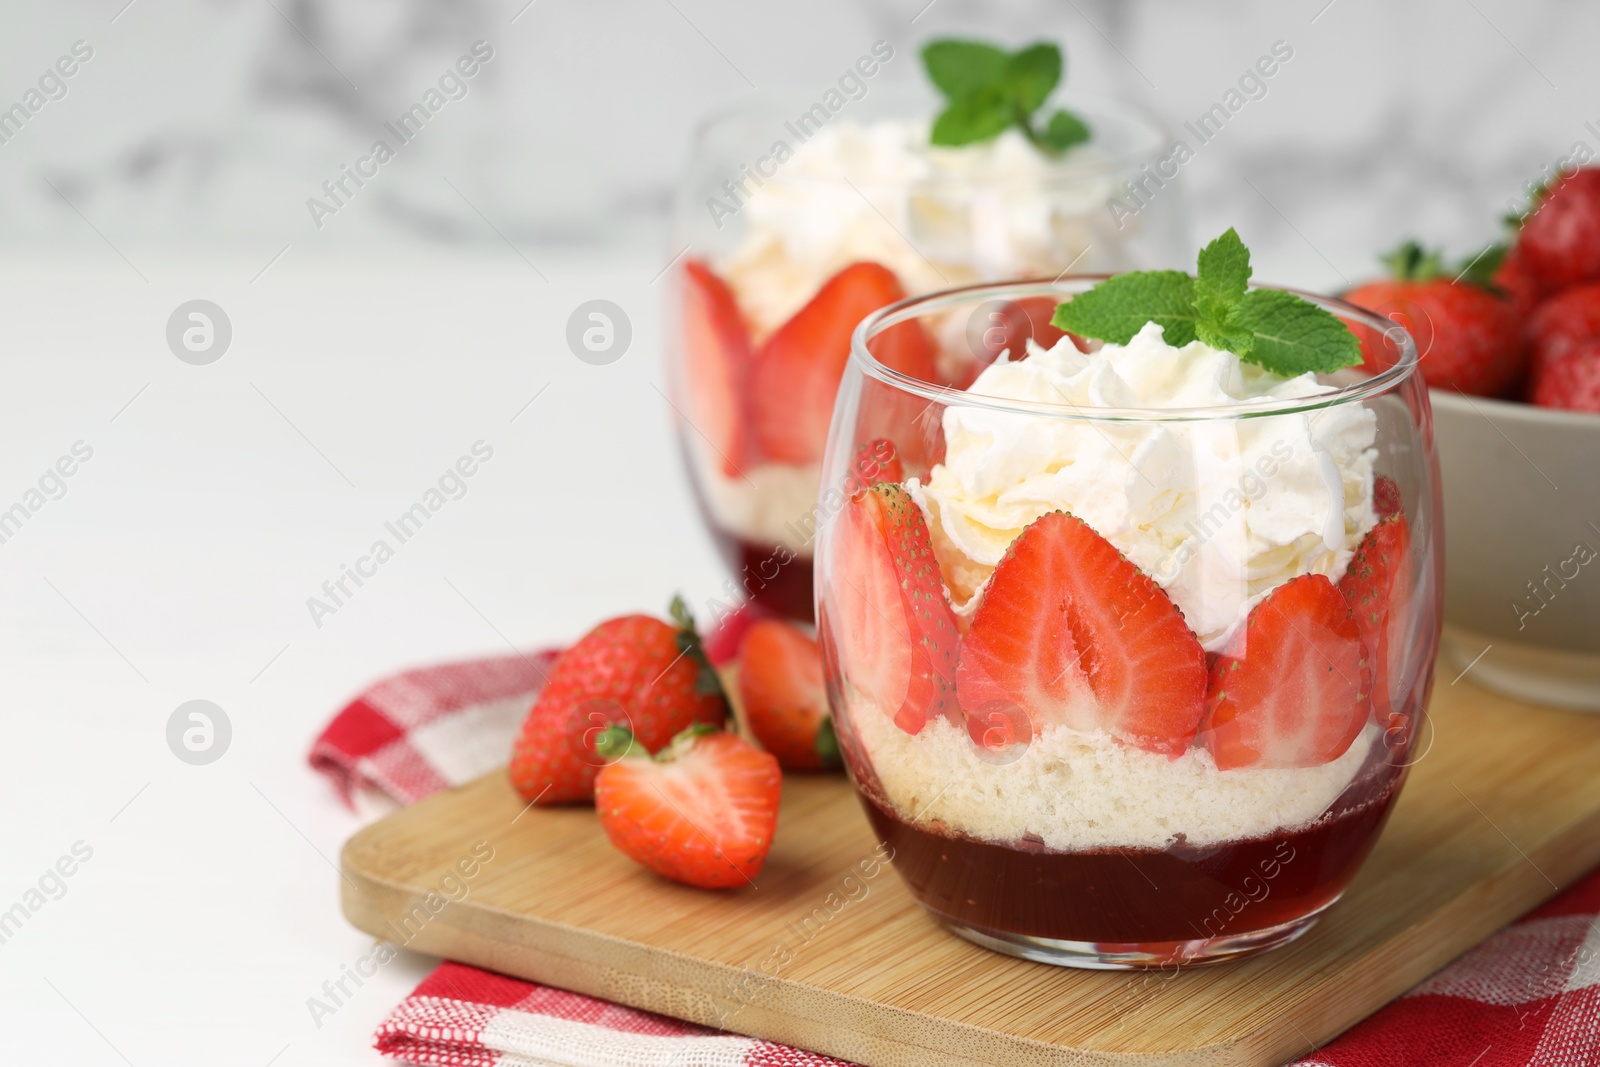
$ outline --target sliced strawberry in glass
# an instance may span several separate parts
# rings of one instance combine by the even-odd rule
[[[947,603],[922,512],[902,487],[885,483],[858,492],[843,508],[831,535],[828,602],[833,646],[844,681],[889,716],[907,733],[917,734],[931,717],[943,715],[956,721],[952,689],[958,639],[954,619]]]
[[[1368,720],[1371,709],[1371,673],[1360,633],[1345,598],[1326,576],[1313,573],[1292,579],[1273,591],[1251,611],[1243,630],[1216,660],[1212,668],[1200,736],[1221,770],[1248,768],[1306,768],[1326,764],[1345,754]]]
[[[1206,667],[1202,646],[1168,596],[1103,537],[1075,516],[1053,511],[1032,523],[1017,539],[995,571],[965,637],[956,674],[958,698],[964,712],[990,720],[1009,703],[1028,714],[1034,733],[1056,723],[1084,731],[1103,729],[1127,744],[1173,757],[1190,745],[1204,710]]]
[[[1387,719],[1394,710],[1394,657],[1406,641],[1404,613],[1411,587],[1409,552],[1410,534],[1403,513],[1393,513],[1373,527],[1362,541],[1338,586],[1350,607],[1365,646],[1371,656],[1373,701],[1375,711],[1385,726],[1392,725]]]
[[[746,384],[753,360],[751,341],[730,288],[701,261],[687,259],[684,270],[683,317],[685,356],[689,391],[686,415],[693,431],[702,436],[720,456],[725,476],[739,476],[751,459],[751,439],[745,407]]]
[[[755,436],[763,454],[777,461],[807,465],[821,459],[839,384],[849,357],[852,331],[866,315],[906,295],[892,272],[878,264],[860,261],[845,268],[824,284],[812,300],[768,339],[756,355],[749,390],[749,408],[752,413]],[[933,349],[920,325],[911,321],[880,334],[873,342],[872,353],[887,366],[924,381],[933,379]]]

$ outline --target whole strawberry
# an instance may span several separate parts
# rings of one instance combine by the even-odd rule
[[[1485,256],[1494,255],[1499,261],[1493,271],[1491,278],[1492,285],[1507,297],[1519,318],[1525,320],[1533,311],[1544,295],[1543,287],[1528,265],[1526,253],[1514,244],[1500,256],[1497,249],[1492,249]]]
[[[1421,357],[1420,368],[1428,386],[1483,396],[1501,395],[1518,378],[1527,357],[1520,320],[1511,302],[1491,289],[1487,278],[1468,270],[1455,275],[1445,270],[1437,254],[1424,252],[1415,242],[1407,242],[1384,260],[1391,266],[1393,279],[1367,283],[1346,294],[1347,301],[1386,316],[1402,325],[1415,339]],[[1379,331],[1357,324],[1351,326],[1361,341],[1366,369],[1375,372],[1392,364],[1395,350]]]
[[[1528,334],[1534,351],[1535,373],[1540,365],[1583,342],[1600,339],[1600,281],[1570,288],[1539,304],[1528,323]]]
[[[726,701],[714,672],[705,658],[693,621],[680,598],[671,607],[677,626],[647,615],[627,615],[602,622],[562,655],[529,712],[514,743],[510,773],[512,784],[524,798],[544,805],[592,800],[596,775],[605,762],[595,749],[595,741],[609,726],[624,726],[650,752],[661,748],[678,732],[696,723],[721,724],[727,715]]]
[[[1600,168],[1583,168],[1557,176],[1540,194],[1532,211],[1523,223],[1516,245],[1528,267],[1548,292],[1590,281],[1600,281]]]
[[[1567,410],[1600,413],[1600,340],[1590,340],[1572,346],[1540,364],[1531,386],[1530,399],[1536,405]]]

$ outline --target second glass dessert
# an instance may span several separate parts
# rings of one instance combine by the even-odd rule
[[[874,84],[868,76],[832,111],[807,98],[758,98],[710,120],[700,130],[678,198],[673,251],[687,249],[674,267],[667,347],[680,440],[705,519],[732,573],[728,593],[804,621],[811,620],[814,513],[826,431],[856,323],[869,312],[907,296],[971,282],[1055,276],[1065,271],[1123,270],[1171,261],[1186,242],[1178,192],[1153,172],[1170,144],[1162,125],[1130,107],[1091,98],[1071,98],[1090,138],[1060,153],[1047,152],[1014,127],[979,142],[952,147],[929,143],[936,102],[929,91]],[[882,340],[881,357],[897,371],[931,383],[964,386],[994,349],[984,345],[984,322],[971,337],[931,337],[916,322]],[[917,60],[871,56],[872,68]],[[1036,304],[1021,311],[1044,320],[1049,310]]]

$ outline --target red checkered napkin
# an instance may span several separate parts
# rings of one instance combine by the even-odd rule
[[[421,1065],[447,1067],[689,1067],[850,1067],[842,1061],[782,1045],[718,1031],[577,994],[511,978],[448,961],[441,964],[379,1027],[374,1044],[383,1054]]]
[[[1294,1067],[1593,1067],[1600,1064],[1600,873],[1595,871],[1551,901],[1457,959],[1452,964]]]
[[[1295,1067],[1600,1067],[1600,871],[1489,940]],[[376,1046],[383,1054],[418,1064],[457,1067],[652,1067],[670,1065],[793,1067],[842,1063],[810,1052],[709,1029],[446,961],[391,1013],[376,1032]],[[347,802],[359,789],[375,790],[404,805],[506,763],[512,738],[558,653],[545,652],[492,658],[409,671],[380,682],[343,708],[314,744],[310,763],[329,777]],[[726,662],[755,615],[735,612],[706,642],[713,662]]]

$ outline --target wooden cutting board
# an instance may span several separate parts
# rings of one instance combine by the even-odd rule
[[[754,889],[714,894],[665,882],[610,849],[590,809],[527,809],[499,772],[389,816],[352,837],[342,852],[344,912],[358,928],[411,948],[666,1014],[873,1065],[1275,1065],[1311,1051],[1600,862],[1600,716],[1531,707],[1490,694],[1441,671],[1422,755],[1371,858],[1345,897],[1302,940],[1253,960],[1170,974],[1078,971],[1026,962],[987,951],[946,933],[915,904],[890,867],[874,861],[875,842],[856,798],[843,778],[792,776],[786,781],[775,847]]]

